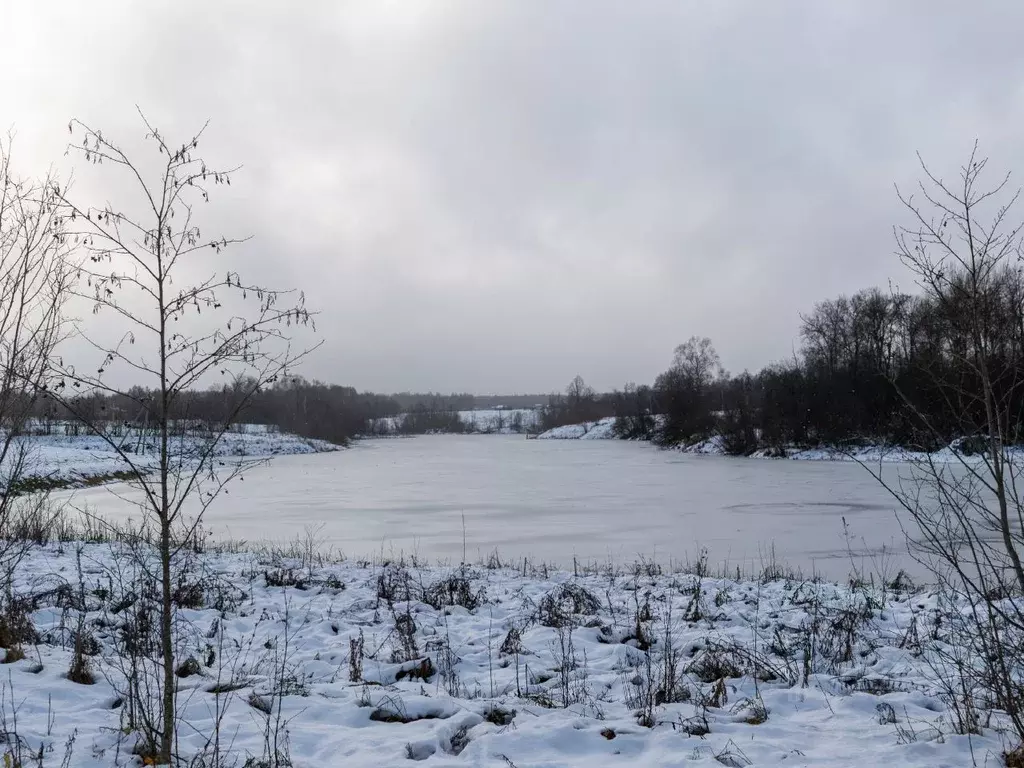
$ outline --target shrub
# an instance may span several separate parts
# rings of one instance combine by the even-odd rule
[[[84,685],[91,685],[95,683],[95,677],[91,669],[89,658],[84,651],[85,640],[76,638],[75,648],[71,663],[67,675],[67,679],[73,682]]]
[[[409,572],[403,567],[388,562],[377,577],[376,590],[378,604],[382,601],[388,605],[392,605],[397,600],[403,600],[407,602],[411,599],[411,578]]]
[[[440,580],[428,587],[424,592],[423,601],[438,611],[448,606],[458,605],[471,611],[487,600],[483,588],[474,592],[471,584],[466,575],[466,571],[463,567],[458,572]]]
[[[264,573],[265,580],[267,587],[293,587],[302,590],[306,589],[306,579],[294,569],[289,568],[268,569]]]
[[[205,593],[204,586],[200,581],[188,581],[186,574],[180,574],[177,582],[172,593],[172,602],[179,607],[198,610],[204,606]]]
[[[509,630],[499,649],[499,656],[516,655],[522,653],[521,631],[515,627],[509,628]]]
[[[31,644],[37,642],[37,635],[29,615],[31,607],[28,601],[23,599],[10,597],[0,607],[0,647],[8,649],[8,653],[24,644]]]
[[[537,620],[544,626],[556,628],[564,627],[573,622],[574,616],[595,614],[600,608],[601,604],[598,598],[582,587],[576,584],[569,583],[560,586],[553,590],[543,597],[538,605]]]

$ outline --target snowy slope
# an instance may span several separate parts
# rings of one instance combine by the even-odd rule
[[[195,673],[178,679],[182,721],[178,744],[186,765],[208,741],[219,708],[226,761],[194,764],[240,765],[263,754],[263,714],[272,691],[285,684],[281,707],[292,765],[304,766],[403,766],[421,760],[432,766],[514,766],[518,768],[616,766],[905,766],[916,768],[1000,764],[998,755],[1005,746],[994,726],[971,739],[951,733],[949,713],[938,696],[927,641],[937,613],[935,596],[911,591],[866,594],[833,585],[785,581],[741,582],[645,570],[581,574],[560,572],[434,567],[348,563],[305,569],[299,563],[265,555],[208,554],[201,564],[221,591],[221,606],[180,611],[194,638],[184,646],[200,660]],[[119,549],[98,543],[82,549],[88,627],[99,646],[91,659],[97,683],[79,686],[63,677],[70,660],[67,627],[75,621],[55,587],[79,582],[73,547],[35,549],[15,577],[16,591],[37,595],[32,620],[43,641],[5,669],[3,707],[16,700],[19,735],[44,756],[43,766],[60,766],[67,737],[78,732],[69,766],[140,765],[130,753],[135,736],[123,730],[114,686],[120,674],[110,648],[122,616],[111,609],[120,596],[109,577],[118,567]],[[813,657],[804,680],[803,633],[810,622],[851,613],[864,616],[852,635],[852,662]],[[668,647],[677,655],[675,702],[652,704],[650,722],[641,724],[644,685],[662,672]],[[442,606],[440,580],[466,576],[463,605]],[[362,638],[361,675],[349,662]],[[287,573],[296,586],[267,586]],[[400,641],[396,618],[413,633]]]
[[[614,429],[615,417],[608,417],[598,421],[569,425],[553,428],[538,435],[538,439],[615,439]]]

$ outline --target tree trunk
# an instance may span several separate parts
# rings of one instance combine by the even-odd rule
[[[172,631],[172,623],[173,611],[171,581],[171,555],[170,526],[166,516],[161,520],[160,555],[162,568],[161,640],[164,678],[163,682],[162,721],[163,728],[160,747],[160,763],[169,765],[172,759],[175,716],[175,700],[174,655]]]
[[[163,673],[162,720],[163,732],[161,737],[160,763],[171,764],[176,716],[173,635],[173,612],[171,574],[171,519],[169,481],[169,432],[170,428],[169,397],[167,382],[167,357],[166,308],[164,292],[165,273],[163,264],[162,235],[158,235],[156,246],[157,268],[157,300],[159,316],[160,410],[160,523],[160,555],[162,571],[161,634]],[[164,221],[162,214],[158,219],[158,232],[163,233]]]

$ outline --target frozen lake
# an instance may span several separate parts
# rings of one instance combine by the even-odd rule
[[[496,550],[506,559],[531,558],[571,565],[572,560],[630,562],[641,556],[666,562],[695,557],[706,546],[711,564],[758,569],[771,550],[786,564],[837,578],[848,576],[852,566],[841,519],[846,519],[858,565],[869,571],[879,566],[883,546],[891,567],[911,567],[892,500],[863,467],[851,463],[784,461],[692,456],[660,451],[646,444],[613,441],[541,441],[509,436],[430,436],[365,442],[338,453],[280,457],[233,483],[207,514],[205,525],[215,536],[258,541],[286,541],[302,534],[307,526],[323,525],[319,540],[350,555],[411,552],[428,559],[462,560],[464,531],[467,554],[472,560]],[[105,487],[77,491],[74,498],[110,520],[129,514],[132,507]]]

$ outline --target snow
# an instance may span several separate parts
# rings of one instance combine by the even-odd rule
[[[467,432],[477,434],[519,434],[532,430],[538,424],[539,414],[536,409],[497,409],[462,410],[457,412],[458,419],[467,427]],[[371,436],[376,437],[399,434],[404,413],[396,416],[383,417],[373,420],[370,430]]]
[[[763,583],[668,573],[646,566],[579,573],[530,568],[429,566],[414,563],[346,562],[311,565],[272,552],[203,554],[197,566],[229,597],[218,606],[179,611],[185,631],[180,654],[200,659],[199,674],[179,679],[179,749],[187,765],[212,734],[218,709],[227,766],[263,756],[263,716],[253,705],[265,706],[283,681],[287,694],[279,699],[295,768],[310,766],[401,766],[421,759],[434,766],[514,766],[518,768],[614,766],[903,766],[923,768],[997,764],[1005,744],[995,726],[970,739],[951,732],[951,717],[939,696],[929,631],[940,627],[936,597],[928,592],[855,590],[830,584],[780,580]],[[11,701],[17,702],[17,731],[36,752],[43,745],[44,766],[60,766],[67,738],[78,732],[69,766],[140,765],[130,752],[135,736],[123,730],[115,687],[121,680],[112,645],[123,615],[112,611],[122,589],[112,577],[126,560],[116,545],[84,544],[81,553],[89,630],[98,642],[95,685],[76,685],[64,677],[70,658],[67,629],[76,617],[53,587],[79,584],[74,546],[34,548],[14,576],[16,592],[37,596],[32,620],[43,641],[7,667],[1,681],[9,728]],[[819,616],[827,619],[851,611],[865,616],[853,633],[852,661],[837,661],[822,651],[808,660],[810,675],[803,679],[805,629]],[[638,722],[637,686],[660,670],[669,646],[678,654],[677,701],[653,706],[653,728]],[[468,607],[426,603],[431,585],[463,576],[480,604]],[[362,680],[354,681],[349,649],[363,638]],[[302,579],[299,586],[267,586],[267,576],[283,570]],[[395,617],[411,618],[411,648],[399,643]],[[638,611],[642,633],[652,642],[650,669],[636,638]],[[717,674],[704,672],[714,660],[730,662],[720,689]],[[519,653],[501,652],[512,629],[521,635]],[[920,627],[921,647],[907,640],[912,624]],[[548,597],[561,598],[562,612],[551,613]],[[399,672],[426,668],[425,680]]]
[[[759,449],[746,458],[768,459],[785,458],[804,461],[845,461],[868,464],[889,463],[971,463],[983,461],[979,455],[965,455],[957,450],[960,440],[955,440],[949,446],[930,453],[883,445],[803,448],[791,447],[784,449],[782,457],[770,449]],[[616,439],[613,416],[598,421],[567,425],[550,429],[538,435],[538,439],[574,440],[579,439]],[[672,448],[682,454],[710,456],[726,456],[725,439],[720,435],[713,436]]]
[[[876,446],[859,446],[841,449],[831,448],[798,449],[788,453],[788,458],[807,461],[851,461],[872,464],[883,462],[912,463],[923,463],[932,462],[943,464],[964,462],[973,463],[982,461],[981,455],[965,455],[957,453],[951,446],[930,453],[910,450],[898,447]]]
[[[862,590],[801,579],[742,581],[723,576],[781,562],[840,580],[854,568],[877,572],[880,585],[909,563],[899,549],[879,549],[902,539],[891,501],[866,471],[847,461],[746,461],[659,451],[647,444],[589,438],[590,443],[450,436],[363,442],[342,453],[314,455],[330,446],[255,429],[228,436],[220,455],[285,455],[250,471],[210,508],[204,523],[217,540],[282,541],[305,537],[326,556],[295,559],[296,549],[207,552],[198,561],[199,571],[228,601],[182,612],[183,649],[201,662],[199,674],[179,679],[180,750],[189,760],[205,745],[220,710],[229,766],[263,754],[262,707],[275,689],[274,662],[283,660],[289,693],[280,699],[294,766],[386,766],[410,764],[537,767],[730,765],[795,766],[905,765],[914,768],[996,763],[1007,745],[994,726],[972,740],[952,733],[927,638],[936,626],[939,601],[929,591]],[[55,587],[78,584],[75,545],[35,547],[14,574],[15,593],[34,595],[32,619],[41,641],[0,675],[0,711],[17,701],[18,733],[37,751],[43,745],[44,767],[61,765],[66,740],[77,730],[72,766],[139,765],[115,707],[120,674],[114,651],[118,573],[128,560],[116,544],[81,545],[89,629],[99,643],[94,686],[67,680],[74,613]],[[40,470],[73,479],[123,469],[98,437],[31,437]],[[651,619],[641,621],[655,670],[672,644],[689,699],[654,706],[652,728],[638,721],[637,680],[644,685],[647,657],[636,638],[637,610],[648,604]],[[850,661],[812,658],[809,678],[802,680],[804,629],[810,622],[846,611],[862,614]],[[131,491],[121,486],[55,494],[110,520],[129,515]],[[478,605],[437,606],[430,587],[461,576]],[[714,701],[716,681],[699,669],[711,656],[723,654],[738,667],[725,682],[726,701]],[[550,626],[549,596],[588,594],[562,628]],[[671,563],[699,556],[705,546],[714,577],[674,572]],[[350,645],[363,637],[365,657],[360,681],[351,681]],[[408,648],[398,641],[396,617],[410,616],[415,629]],[[513,628],[522,636],[519,654],[501,653]],[[777,672],[755,683],[749,658]],[[482,564],[466,568],[429,562],[459,562],[466,551]],[[270,586],[274,574],[299,581],[295,586]],[[610,419],[589,427],[587,436],[610,430]],[[230,681],[231,693],[216,695],[210,689]],[[853,539],[842,539],[840,522],[848,520]],[[390,600],[380,597],[382,583],[395,587]],[[885,471],[903,472],[908,465],[889,463]],[[706,716],[709,734],[696,735]]]
[[[720,436],[716,435],[680,449],[682,452],[699,455],[709,455],[722,456],[726,455],[725,446],[725,440]]]
[[[575,424],[558,427],[548,430],[538,435],[538,439],[615,439],[614,429],[615,417],[608,417],[597,421]]]
[[[98,478],[128,469],[122,457],[98,434],[82,435],[33,435],[16,438],[15,444],[25,445],[29,452],[25,475],[65,481],[73,485],[91,478]],[[225,433],[214,450],[214,455],[220,457],[263,457],[317,453],[337,450],[337,446],[329,443],[271,431],[264,425],[240,425],[240,431]],[[116,438],[140,468],[153,469],[158,465],[157,447],[152,438],[143,441],[137,433],[131,432]],[[171,439],[171,453],[189,455],[206,444],[201,438],[191,437]]]
[[[535,409],[480,409],[479,410],[459,411],[459,419],[469,426],[469,431],[476,433],[499,434],[513,434],[529,430],[536,426],[539,414]],[[514,430],[512,425],[517,420],[522,425],[520,429]]]

